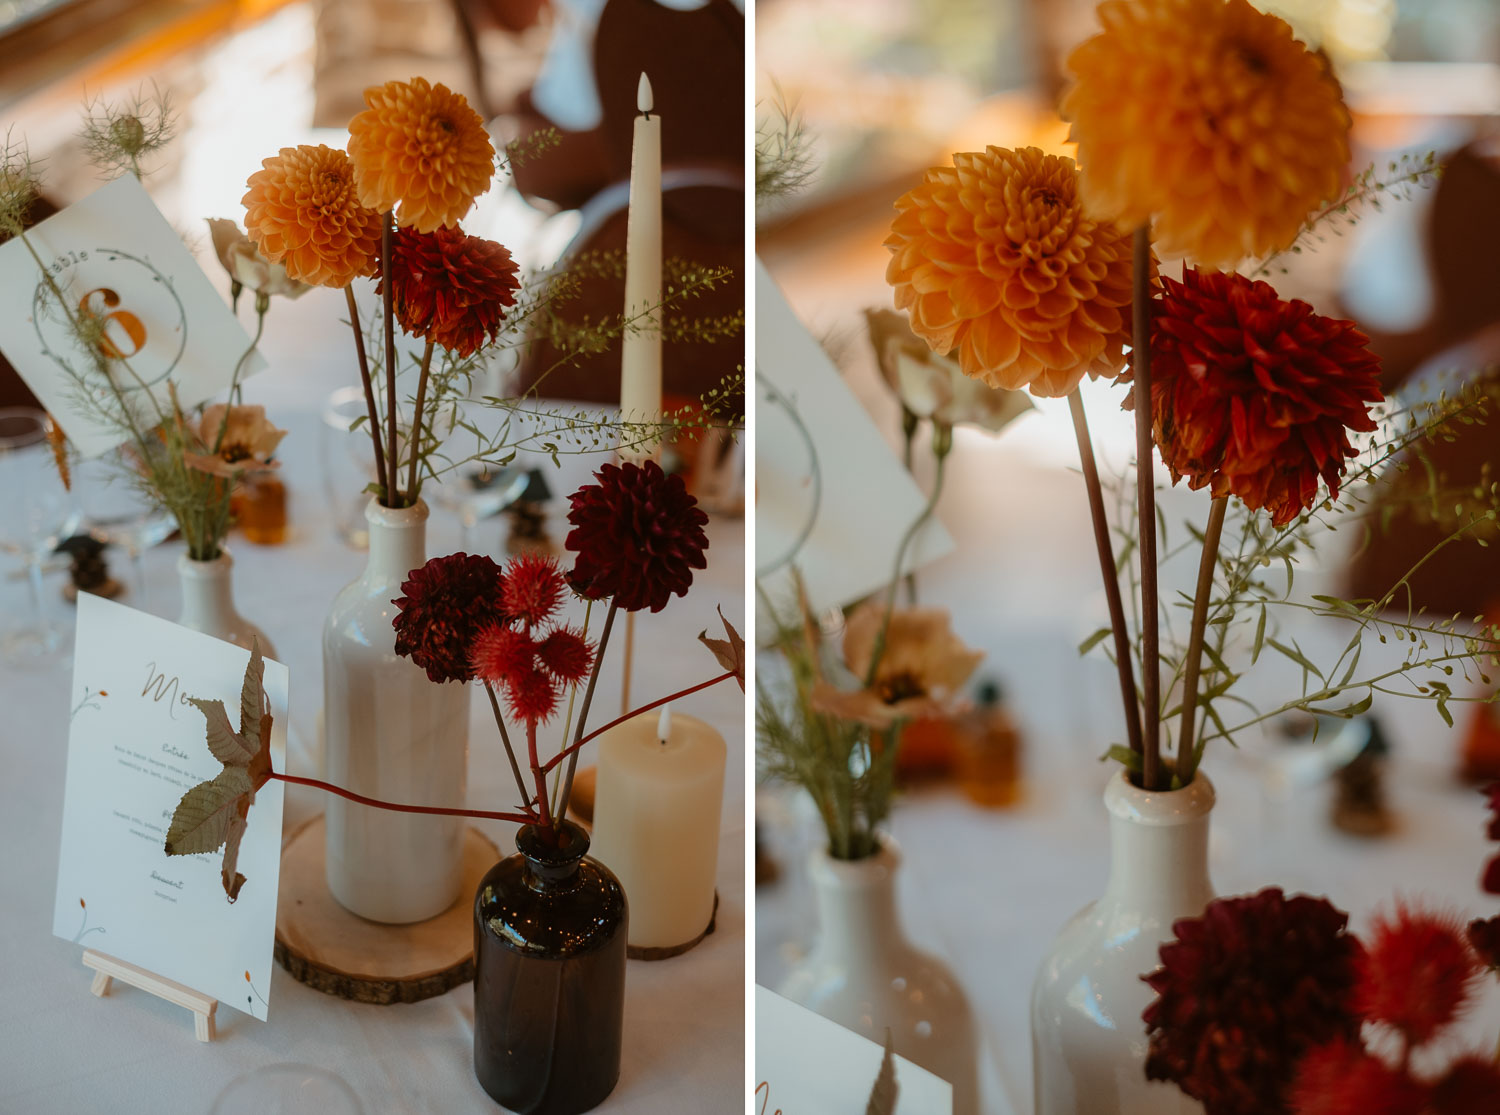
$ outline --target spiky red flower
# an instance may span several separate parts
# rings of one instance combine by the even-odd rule
[[[1500,1066],[1471,1054],[1456,1061],[1449,1068],[1447,1075],[1432,1088],[1429,1111],[1436,1115],[1493,1115],[1500,1106]]]
[[[1354,1005],[1364,1019],[1384,1024],[1401,1033],[1412,1047],[1419,1047],[1454,1021],[1468,1001],[1482,969],[1466,943],[1456,918],[1410,909],[1398,903],[1393,917],[1376,918],[1371,942],[1359,965]]]
[[[393,233],[391,267],[394,312],[403,329],[412,336],[429,340],[463,359],[496,337],[506,308],[513,305],[520,285],[517,276],[518,266],[505,246],[467,234],[455,226],[426,233],[403,227]],[[383,282],[376,287],[383,294]]]
[[[586,677],[592,665],[593,651],[581,634],[568,628],[558,628],[549,633],[536,648],[536,657],[543,668],[554,677],[563,683],[576,683]]]
[[[506,610],[518,622],[528,627],[538,626],[551,619],[561,605],[565,589],[565,583],[555,557],[545,554],[525,554],[510,559],[506,566],[506,586],[503,600]]]
[[[470,647],[481,626],[504,620],[502,599],[504,578],[501,568],[489,557],[459,553],[432,559],[420,568],[411,571],[402,586],[403,596],[392,601],[400,609],[392,621],[396,633],[395,652],[425,669],[433,682],[468,681],[472,676],[469,660]]]
[[[1367,349],[1368,339],[1351,322],[1317,315],[1306,301],[1280,299],[1271,285],[1241,276],[1187,268],[1181,282],[1163,276],[1163,296],[1153,304],[1152,351],[1153,422],[1156,441],[1175,481],[1186,478],[1193,490],[1209,485],[1214,496],[1237,495],[1250,509],[1268,509],[1276,526],[1284,525],[1316,502],[1320,477],[1336,499],[1347,458],[1355,454],[1347,432],[1374,430],[1368,408],[1384,398],[1378,385],[1379,359]]]
[[[1254,895],[1211,902],[1201,917],[1179,920],[1172,928],[1177,939],[1160,947],[1162,966],[1144,979],[1159,995],[1143,1014],[1149,1037],[1147,1079],[1173,1081],[1186,1094],[1201,1101],[1209,1115],[1282,1115],[1289,1112],[1287,1092],[1297,1063],[1310,1048],[1338,1040],[1355,1040],[1360,1029],[1350,1001],[1361,944],[1346,931],[1347,915],[1324,900],[1303,895],[1286,898],[1278,887]]]
[[[530,635],[516,628],[494,623],[478,632],[470,649],[469,660],[473,677],[493,685],[502,684],[519,672],[531,668],[538,647]]]
[[[1482,963],[1494,970],[1500,971],[1500,915],[1486,920],[1476,920],[1470,923],[1466,933],[1467,941]]]
[[[613,597],[614,603],[625,611],[661,611],[673,594],[685,595],[692,584],[692,570],[706,568],[707,538],[702,528],[709,521],[679,475],[667,475],[654,460],[645,463],[605,464],[595,476],[598,483],[584,486],[572,494],[568,519],[574,528],[567,536],[565,547],[578,555],[569,580],[575,590],[591,598]]]
[[[1394,1071],[1356,1044],[1340,1041],[1313,1049],[1301,1061],[1290,1095],[1290,1109],[1300,1115],[1419,1115],[1427,1111],[1428,1090],[1404,1073]]]
[[[517,719],[528,722],[544,723],[555,713],[559,698],[559,685],[540,670],[534,666],[518,672],[510,678],[505,688],[508,707]]]

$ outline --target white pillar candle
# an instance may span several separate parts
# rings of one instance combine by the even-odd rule
[[[661,410],[662,382],[661,320],[662,260],[661,134],[659,116],[653,115],[653,96],[648,77],[642,72],[638,88],[638,115],[634,122],[634,130],[627,227],[624,315],[631,322],[622,340],[621,411],[627,421],[655,421]],[[636,460],[651,456],[652,452],[627,445],[621,448],[621,457]]]
[[[690,943],[703,934],[712,920],[721,810],[727,750],[724,738],[705,722],[689,715],[645,712],[603,733],[598,740],[596,801],[590,852],[619,877],[629,904],[628,944],[633,948],[670,948]]]

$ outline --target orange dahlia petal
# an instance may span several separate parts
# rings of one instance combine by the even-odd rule
[[[398,225],[429,233],[440,227],[454,227],[467,212],[476,198],[487,190],[493,176],[495,151],[481,118],[462,95],[418,77],[408,82],[391,82],[365,90],[367,109],[354,117],[349,126],[349,152],[362,205],[381,211],[395,210]]]
[[[349,157],[344,152],[324,146],[303,146],[281,149],[277,156],[263,160],[262,169],[250,176],[244,200],[247,235],[269,262],[284,264],[289,278],[314,285],[342,287],[357,277],[372,274],[380,233],[380,214],[358,204]]]
[[[986,151],[956,154],[953,166],[929,169],[917,187],[899,199],[886,246],[893,252],[886,274],[899,308],[910,310],[911,329],[940,354],[956,350],[963,373],[995,387],[1026,389],[1039,396],[1066,396],[1084,376],[1117,375],[1123,366],[1123,347],[1129,343],[1131,284],[1131,236],[1112,223],[1099,224],[1083,213],[1078,194],[1078,174],[1072,160],[1028,148],[1014,151],[990,146]]]
[[[1078,146],[1084,206],[1092,216],[1134,227],[1152,219],[1155,244],[1164,255],[1184,255],[1213,266],[1228,266],[1247,256],[1260,256],[1289,246],[1313,208],[1337,195],[1348,159],[1351,118],[1325,59],[1295,40],[1286,22],[1256,10],[1245,0],[1110,0],[1099,7],[1103,31],[1075,48],[1066,63],[1074,79],[1061,104]]]

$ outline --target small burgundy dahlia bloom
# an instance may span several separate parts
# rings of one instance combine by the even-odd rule
[[[504,576],[499,565],[486,556],[459,553],[432,559],[423,566],[410,572],[402,586],[403,596],[392,601],[400,610],[392,622],[396,633],[395,652],[425,669],[433,682],[468,681],[473,675],[468,661],[471,644],[482,626],[505,618],[502,602]]]

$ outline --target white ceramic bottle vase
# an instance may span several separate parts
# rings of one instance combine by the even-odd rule
[[[885,836],[878,854],[856,861],[837,860],[820,848],[810,858],[810,872],[820,924],[815,944],[805,960],[787,976],[779,990],[781,995],[883,1046],[889,1027],[895,1051],[953,1085],[955,1115],[978,1115],[977,1033],[970,1006],[956,979],[941,961],[911,946],[903,934],[896,908],[894,888],[900,855],[893,841]]]
[[[1122,769],[1108,784],[1103,798],[1110,817],[1111,868],[1104,896],[1084,909],[1065,926],[1041,968],[1033,990],[1031,1015],[1035,1115],[1201,1115],[1202,1106],[1169,1083],[1147,1082],[1144,1073],[1148,1037],[1141,1016],[1155,994],[1140,977],[1159,967],[1159,945],[1173,938],[1172,925],[1179,918],[1198,916],[1215,895],[1208,874],[1209,817],[1215,800],[1214,787],[1200,771],[1188,788],[1153,794],[1135,787]]]
[[[465,803],[469,692],[461,682],[433,683],[415,663],[394,653],[394,603],[409,572],[425,563],[426,504],[391,510],[372,499],[366,510],[370,555],[363,575],[338,593],[324,628],[325,770],[329,782],[366,796],[404,804],[462,807]],[[329,793],[326,810],[326,877],[331,893],[348,911],[375,922],[402,924],[426,920],[448,909],[461,896],[463,819],[375,810]]]
[[[228,551],[221,549],[219,557],[206,561],[193,560],[186,551],[179,555],[178,565],[182,602],[179,625],[210,635],[248,650],[256,640],[264,658],[276,659],[275,649],[262,630],[239,614],[234,601],[232,572],[233,560]]]

